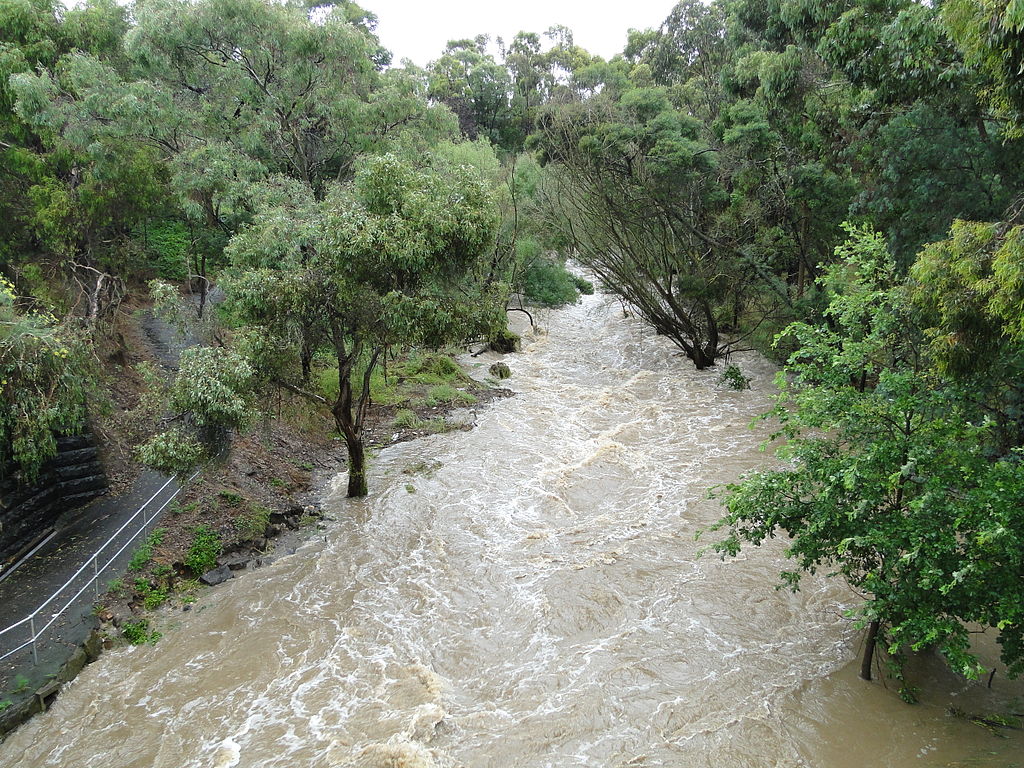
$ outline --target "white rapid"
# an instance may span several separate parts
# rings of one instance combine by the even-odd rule
[[[945,710],[952,703],[972,713],[993,711],[1023,692],[997,676],[994,688],[955,681],[929,659],[912,669],[925,703],[911,708],[890,689],[857,680],[851,664],[860,639],[842,616],[849,592],[824,578],[809,578],[799,594],[774,590],[782,551],[778,542],[727,562],[705,554],[694,535],[721,514],[706,490],[770,459],[757,448],[767,434],[747,427],[768,406],[774,370],[754,356],[738,361],[755,382],[751,391],[733,392],[719,386],[717,371],[697,372],[666,343],[623,315],[613,300],[598,295],[540,319],[546,331],[528,338],[524,353],[508,357],[517,396],[479,410],[476,429],[389,447],[374,460],[369,499],[355,503],[334,495],[327,506],[337,520],[295,554],[210,592],[192,612],[168,615],[158,645],[110,651],[61,694],[54,707],[0,745],[0,767],[229,768],[233,766],[341,768],[644,766],[722,767],[1005,766],[1024,763],[1024,744],[1016,733],[1003,740]],[[489,359],[466,359],[484,375]]]

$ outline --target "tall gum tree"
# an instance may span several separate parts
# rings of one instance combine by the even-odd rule
[[[368,492],[363,432],[370,403],[370,377],[387,349],[398,346],[437,346],[492,332],[504,322],[502,289],[478,278],[486,272],[497,224],[496,206],[480,175],[464,166],[451,167],[431,157],[435,165],[416,165],[391,154],[363,160],[352,184],[338,185],[320,202],[302,187],[283,181],[256,216],[231,242],[228,249],[237,271],[228,284],[231,305],[244,326],[239,339],[269,380],[304,398],[329,407],[347,447],[349,460],[348,495],[361,497]],[[297,350],[327,351],[334,363],[336,386],[333,400],[311,388]]]

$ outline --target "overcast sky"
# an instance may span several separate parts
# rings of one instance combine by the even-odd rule
[[[676,0],[628,0],[612,3],[588,0],[408,0],[360,0],[358,4],[376,14],[379,20],[377,32],[384,46],[392,51],[395,64],[405,57],[422,66],[439,56],[448,40],[470,38],[482,33],[503,37],[508,43],[518,30],[542,33],[551,26],[561,24],[573,30],[575,43],[607,59],[624,48],[629,28],[642,29],[659,25],[669,13]]]

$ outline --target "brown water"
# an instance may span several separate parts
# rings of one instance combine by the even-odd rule
[[[926,703],[907,707],[889,689],[857,680],[852,662],[860,639],[840,614],[851,598],[841,585],[810,578],[800,594],[775,591],[779,546],[753,550],[730,562],[699,554],[693,534],[720,514],[705,490],[767,460],[747,423],[768,406],[773,370],[754,358],[740,360],[755,389],[738,394],[718,387],[716,372],[698,372],[603,297],[588,297],[578,306],[541,318],[548,332],[531,338],[523,354],[509,357],[516,397],[479,411],[476,429],[387,448],[374,462],[370,499],[355,503],[334,495],[328,504],[338,520],[296,554],[209,593],[191,613],[169,615],[158,645],[109,651],[62,693],[55,705],[0,746],[0,766],[227,768],[231,766],[397,767],[742,766],[1006,766],[1024,764],[1024,744],[1017,733],[1004,740],[944,712],[951,702],[971,712],[994,711],[1023,693],[998,676],[993,690],[955,680],[929,659],[911,671]]]

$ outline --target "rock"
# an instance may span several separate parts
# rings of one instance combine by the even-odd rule
[[[490,366],[489,373],[494,377],[500,380],[503,380],[511,377],[511,371],[508,365],[503,362],[496,362]]]
[[[200,582],[209,586],[214,586],[222,583],[229,579],[233,578],[234,575],[231,570],[226,564],[205,573],[200,576]]]
[[[227,566],[231,571],[244,570],[252,558],[247,554],[240,553],[220,558],[218,562],[220,566]]]
[[[521,345],[521,339],[519,335],[506,329],[500,332],[488,342],[491,350],[501,353],[508,353],[519,352]]]

